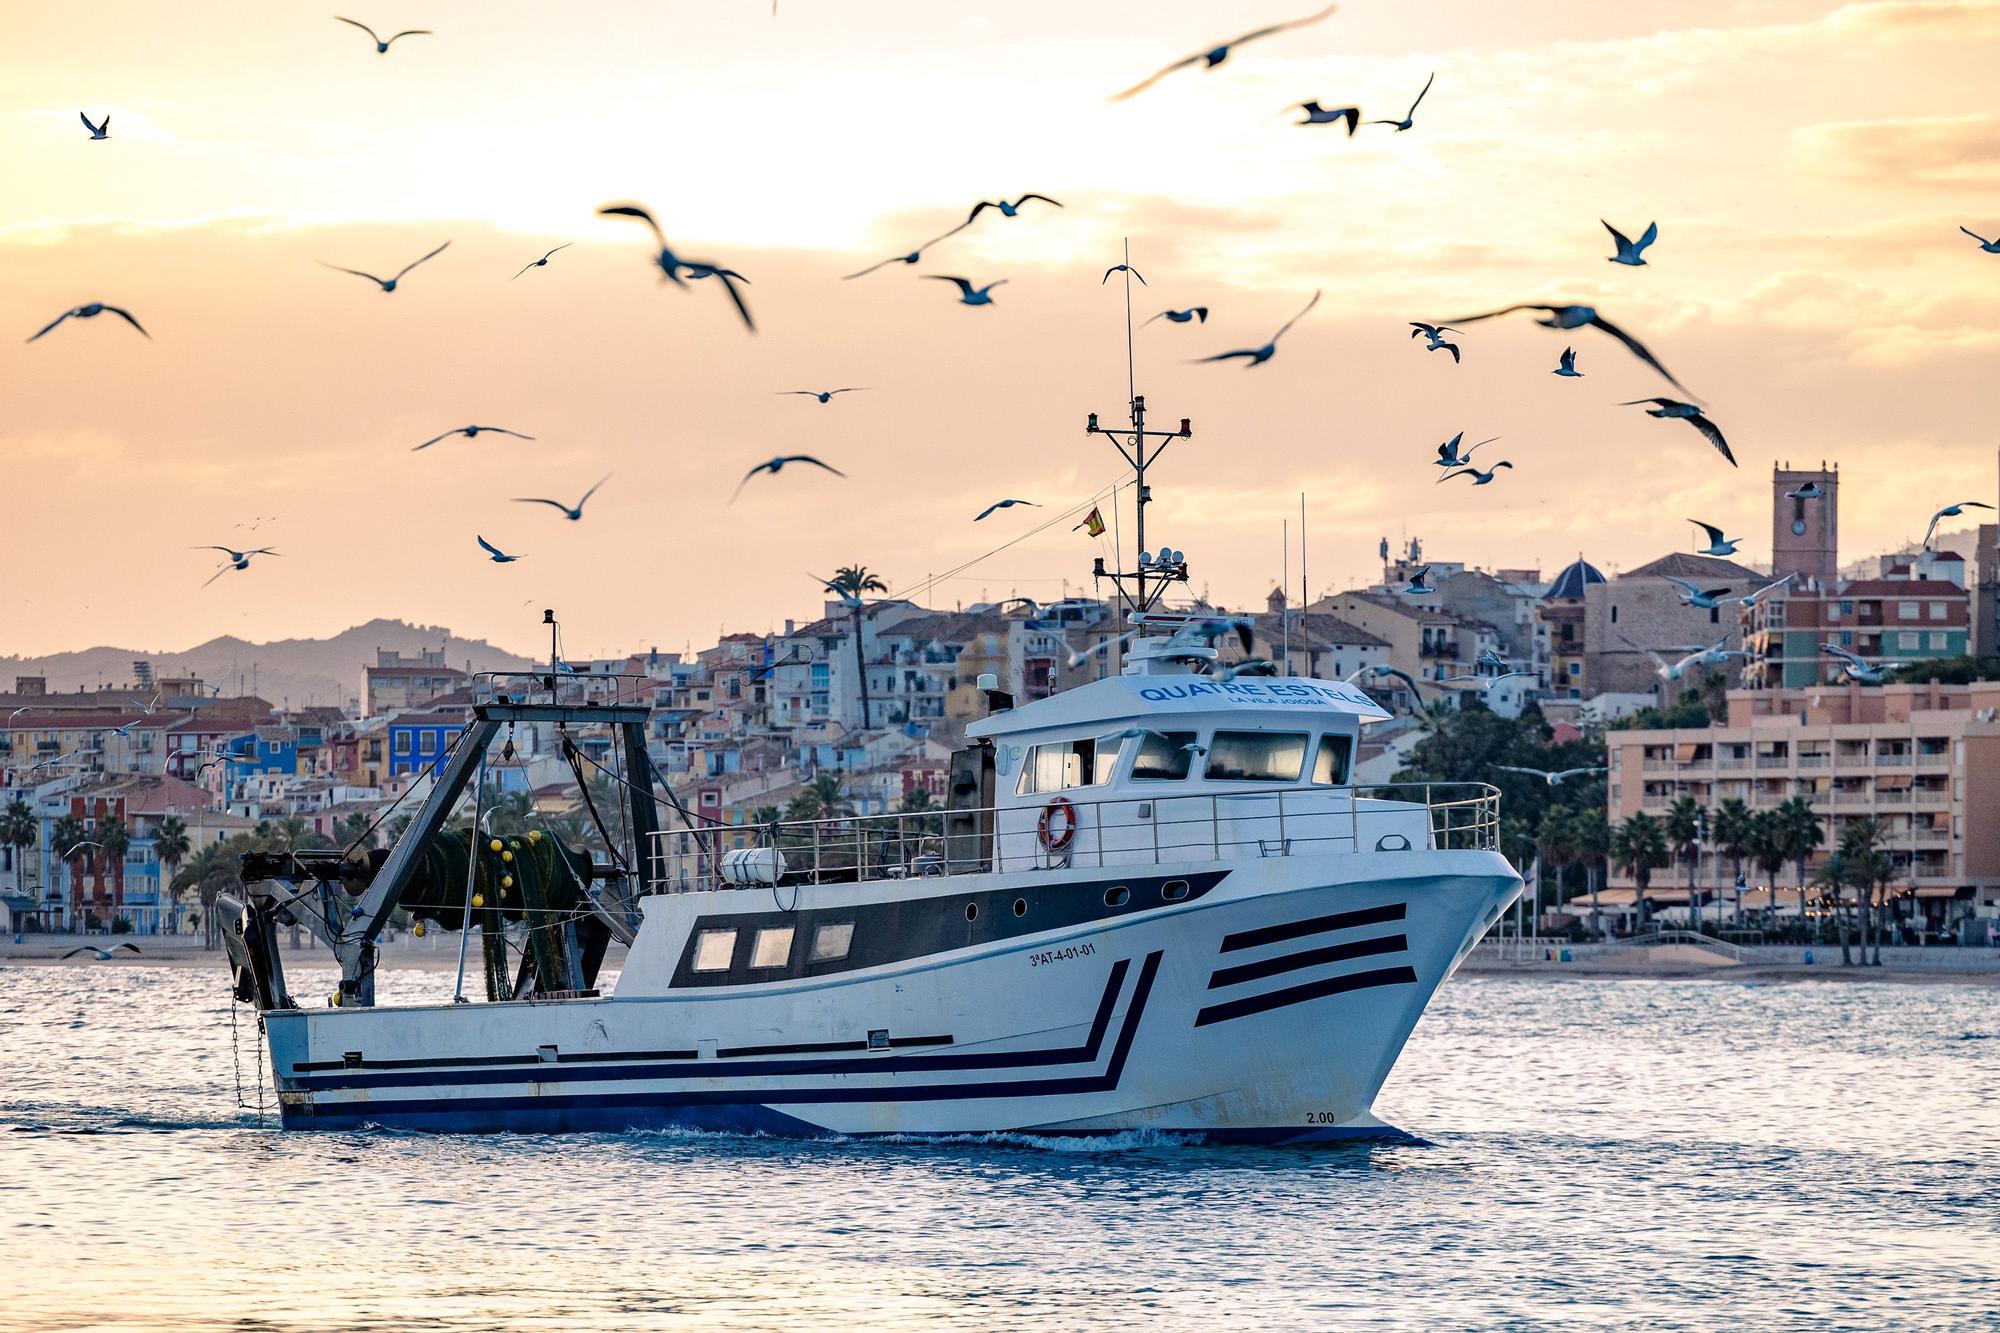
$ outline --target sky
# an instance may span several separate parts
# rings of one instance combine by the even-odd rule
[[[934,605],[1089,591],[1094,543],[1063,516],[1126,475],[1109,443],[1083,435],[1086,413],[1122,422],[1127,388],[1124,280],[1099,277],[1131,245],[1134,316],[1206,304],[1207,324],[1142,323],[1131,347],[1155,423],[1194,420],[1153,471],[1148,541],[1186,552],[1196,592],[1255,607],[1281,576],[1297,589],[1301,494],[1313,594],[1378,578],[1377,540],[1419,536],[1432,558],[1552,571],[1580,553],[1610,572],[1696,545],[1690,516],[1722,525],[1768,559],[1771,466],[1839,463],[1844,559],[1913,540],[1940,504],[1996,497],[2000,263],[1957,230],[2000,234],[2000,1],[1604,3],[1350,0],[1325,22],[1241,46],[1220,68],[1180,70],[1129,101],[1108,99],[1161,65],[1259,24],[1312,12],[1313,0],[924,3],[907,0],[603,0],[576,12],[500,0],[360,0],[343,12],[381,29],[432,28],[378,56],[363,33],[300,5],[19,2],[0,50],[0,326],[0,506],[0,656],[113,644],[169,652],[223,633],[268,641],[396,615],[532,652],[542,606],[557,608],[572,657],[690,647],[817,613],[816,575],[860,563]],[[1551,332],[1517,315],[1462,327],[1463,364],[1408,340],[1408,326],[1521,301],[1591,302],[1644,341],[1709,409],[1742,463],[1732,470],[1689,428],[1620,403],[1674,390],[1596,331]],[[742,271],[758,332],[743,330],[714,281],[665,285],[642,225],[594,213],[620,200],[653,207],[678,252]],[[908,266],[840,277],[955,226],[974,202],[1032,190],[1063,202],[981,219]],[[1461,429],[1514,466],[1488,487],[1437,483],[1436,444]],[[1309,98],[1395,119],[1436,72],[1412,131],[1294,126],[1283,109]],[[1263,366],[1197,359],[1267,339],[1317,291],[1322,299]],[[93,300],[129,307],[153,339],[104,317],[22,341],[65,309]],[[1661,234],[1645,268],[1617,267],[1601,221]],[[752,464],[789,452],[821,456],[847,478],[795,467],[732,492]],[[391,295],[325,264],[385,274],[450,240]],[[214,581],[211,543],[281,552]],[[575,498],[610,473],[579,524],[515,497]],[[928,273],[1006,283],[972,309]],[[418,453],[413,444],[473,421],[536,436],[455,438]],[[111,139],[91,143],[77,112],[112,116]],[[855,385],[828,404],[784,393]],[[1571,345],[1584,379],[1549,374]],[[489,563],[478,535],[524,559]]]

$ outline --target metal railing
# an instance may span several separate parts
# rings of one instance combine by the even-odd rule
[[[1104,868],[1383,851],[1498,850],[1499,792],[1484,783],[1440,783],[1176,793],[1098,800],[1076,799],[1081,788],[1002,806],[776,822],[762,826],[720,825],[657,832],[648,855],[646,892],[702,891],[773,883],[794,885],[1071,868]],[[723,857],[731,850],[761,849],[758,866],[731,883],[723,875]],[[1050,816],[1055,836],[1044,836],[1043,817],[1057,795],[1064,797],[1063,814]]]

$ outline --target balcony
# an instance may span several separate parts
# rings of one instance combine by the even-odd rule
[[[1725,770],[1743,770],[1748,768],[1750,764],[1748,759],[1739,757],[1720,757],[1714,762],[1717,768]]]
[[[1934,791],[1918,790],[1914,794],[1913,805],[1919,809],[1942,809],[1950,807],[1952,798],[1950,792],[1941,790]]]
[[[1951,766],[1951,756],[1949,752],[1940,752],[1936,753],[1920,752],[1916,757],[1916,767],[1930,769],[1945,769]]]
[[[1875,759],[1879,765],[1888,766],[1911,766],[1912,755],[1906,751],[1877,752]]]
[[[1867,807],[1875,804],[1878,793],[1864,789],[1836,791],[1832,793],[1832,805],[1842,808]]]
[[[1802,768],[1816,768],[1829,766],[1830,756],[1824,753],[1800,753],[1795,760],[1796,766]]]
[[[1760,770],[1771,770],[1784,769],[1791,766],[1790,756],[1781,754],[1773,755],[1764,754],[1756,756],[1755,767]]]

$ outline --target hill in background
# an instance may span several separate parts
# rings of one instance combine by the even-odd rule
[[[406,654],[442,647],[447,665],[472,671],[520,669],[532,664],[483,640],[460,639],[444,627],[413,625],[397,620],[377,619],[323,639],[292,639],[260,644],[225,635],[181,652],[163,653],[105,646],[35,658],[0,657],[0,692],[12,691],[16,677],[42,675],[53,692],[132,685],[135,660],[150,660],[155,676],[193,675],[222,686],[224,694],[256,694],[276,704],[298,708],[310,704],[343,705],[360,694],[363,668],[375,661],[376,649],[391,649]]]

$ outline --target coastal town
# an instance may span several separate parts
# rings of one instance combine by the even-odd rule
[[[1377,583],[1304,597],[1275,586],[1260,607],[1192,606],[1196,615],[1241,618],[1251,642],[1226,637],[1220,665],[1265,658],[1275,673],[1355,682],[1395,716],[1367,729],[1351,773],[1357,786],[1410,780],[1494,782],[1508,795],[1503,847],[1532,881],[1528,931],[1583,940],[1676,924],[1754,939],[1827,940],[1859,908],[1892,944],[1990,944],[2000,917],[2000,833],[1975,813],[2000,806],[2000,658],[2000,527],[1990,524],[1932,546],[1841,563],[1837,468],[1777,469],[1771,477],[1771,565],[1675,551],[1609,578],[1582,556],[1557,571],[1483,568],[1382,539]],[[439,648],[375,650],[342,703],[293,706],[135,659],[129,680],[85,689],[18,674],[0,702],[0,929],[10,933],[207,934],[244,850],[387,846],[433,782],[479,699],[480,671]],[[566,675],[617,677],[619,698],[649,709],[647,757],[682,820],[743,848],[777,819],[865,817],[943,804],[951,754],[995,690],[1025,703],[1119,671],[1128,629],[1114,599],[1071,597],[1045,605],[1020,598],[941,610],[899,598],[859,565],[836,574],[816,615],[766,630],[724,633],[708,648],[555,664]],[[483,778],[496,818],[590,844],[592,815],[578,790],[615,780],[609,743],[524,724]],[[1703,607],[1687,588],[1751,591],[1785,579],[1765,596]],[[1426,568],[1430,595],[1407,591]]]

